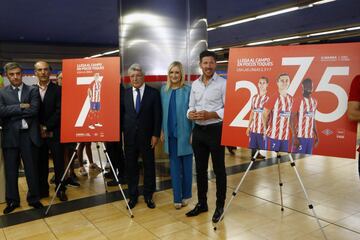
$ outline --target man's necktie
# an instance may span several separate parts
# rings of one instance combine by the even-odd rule
[[[15,87],[14,91],[15,91],[18,98],[21,103],[21,96],[20,98],[19,93],[20,89],[17,87]]]
[[[140,90],[138,89],[136,89],[137,94],[136,101],[136,108],[135,106],[136,113],[139,113],[141,105],[141,101]]]

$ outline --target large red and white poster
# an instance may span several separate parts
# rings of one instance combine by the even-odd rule
[[[108,57],[106,58],[82,59],[69,59],[63,60],[62,110],[61,115],[61,142],[91,142],[118,141],[120,138],[120,114],[120,57]]]
[[[348,120],[346,114],[348,94],[352,79],[360,72],[360,43],[349,43],[345,44],[336,44],[240,48],[234,48],[230,49],[225,111],[223,128],[222,145],[246,147],[275,151],[323,155],[350,158],[355,158],[356,134],[356,124]]]

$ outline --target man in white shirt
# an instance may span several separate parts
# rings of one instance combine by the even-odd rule
[[[189,103],[189,107],[187,115],[189,119],[195,122],[195,126],[193,132],[192,144],[195,156],[197,180],[198,194],[198,202],[194,209],[185,214],[189,217],[196,216],[201,213],[208,211],[207,201],[208,179],[208,172],[207,174],[209,154],[211,154],[214,172],[216,176],[216,183],[217,193],[216,208],[212,220],[214,223],[219,221],[223,211],[226,195],[226,175],[224,159],[225,147],[221,145],[222,125],[224,111],[226,80],[215,73],[216,65],[216,56],[214,52],[204,51],[200,54],[200,65],[203,74],[192,85]]]

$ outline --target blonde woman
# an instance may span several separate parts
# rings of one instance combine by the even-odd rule
[[[192,195],[192,163],[193,155],[191,143],[191,139],[192,123],[186,116],[189,103],[190,87],[185,85],[184,70],[182,64],[176,61],[169,66],[168,70],[167,83],[161,89],[162,108],[163,112],[162,129],[161,139],[164,143],[164,151],[169,154],[170,162],[170,169],[173,189],[174,205],[176,209],[179,209],[187,204]]]

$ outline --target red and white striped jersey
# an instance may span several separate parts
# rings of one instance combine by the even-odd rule
[[[91,96],[91,102],[100,102],[101,85],[101,83],[102,82],[98,81],[99,82],[93,81],[90,86],[91,91],[92,95]]]
[[[297,112],[298,116],[296,130],[297,137],[304,138],[313,138],[314,127],[315,119],[315,114],[317,107],[317,102],[314,98],[310,97],[311,98],[306,98],[305,97],[295,101],[293,109],[293,112]]]
[[[250,126],[250,131],[254,133],[257,133],[262,134],[265,132],[264,129],[262,118],[264,108],[264,104],[268,101],[269,97],[266,95],[260,96],[259,94],[255,94],[257,95],[254,95],[251,101],[251,108],[253,112],[253,120]]]
[[[264,107],[272,112],[269,115],[269,123],[266,131],[266,135],[270,138],[280,140],[288,140],[289,138],[290,125],[291,111],[293,104],[293,97],[288,94],[285,97],[280,95],[276,96],[270,97],[268,102],[267,102]]]

